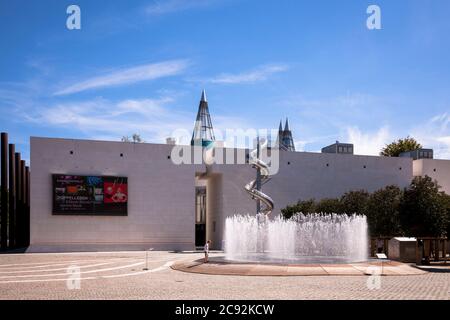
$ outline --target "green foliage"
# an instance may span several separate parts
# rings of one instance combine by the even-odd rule
[[[342,203],[341,205],[340,199],[330,198],[326,198],[321,200],[315,205],[315,211],[318,213],[335,213],[339,214],[343,212]]]
[[[400,235],[415,236],[435,236],[450,235],[450,196],[439,191],[439,186],[429,176],[414,178],[409,187],[402,190],[396,186],[388,186],[370,194],[364,190],[347,192],[340,198],[329,198],[318,201],[312,200],[300,201],[296,204],[282,209],[282,217],[289,219],[299,213],[332,213],[363,214],[367,216],[370,234],[374,236],[396,236]]]
[[[404,139],[400,139],[385,146],[380,153],[381,156],[393,157],[397,157],[403,152],[411,151],[416,150],[422,148],[422,145],[415,140],[414,138],[408,137]]]
[[[342,209],[342,211],[348,214],[352,214],[356,213],[365,215],[367,211],[367,206],[369,198],[369,193],[363,189],[358,191],[351,191],[346,193],[342,196],[340,201]]]
[[[309,199],[311,200],[302,201],[298,201],[297,204],[292,205],[287,207],[283,209],[281,209],[282,215],[285,219],[289,219],[293,216],[298,213],[303,213],[305,214],[310,213],[314,213],[315,211],[315,203],[314,199]]]
[[[449,239],[450,235],[450,195],[444,194],[443,195],[443,201],[446,208],[447,216],[447,220],[446,235]]]
[[[403,194],[402,190],[396,186],[389,186],[376,191],[370,195],[367,205],[367,216],[370,233],[374,236],[385,236],[400,235],[401,233],[399,210],[400,204]]]
[[[366,191],[360,190],[362,191],[352,191],[343,195],[341,199],[333,198],[328,198],[317,201],[311,199],[304,201],[298,201],[296,204],[288,206],[282,210],[281,208],[282,215],[285,219],[289,219],[297,213],[302,213],[306,214],[311,213],[334,213],[339,214],[346,213],[351,214],[356,213],[361,214],[365,214],[367,201],[368,201],[369,195]]]
[[[404,191],[404,195],[400,204],[400,221],[404,230],[408,235],[421,236],[440,236],[444,235],[447,228],[447,211],[445,194],[440,192],[437,183],[427,176],[423,177],[415,177],[412,182],[409,188]]]

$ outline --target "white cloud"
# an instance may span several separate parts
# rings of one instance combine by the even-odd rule
[[[210,0],[154,0],[152,4],[148,5],[145,9],[145,13],[152,15],[160,15],[187,10],[200,7],[206,7],[218,1]]]
[[[316,109],[321,108],[329,109],[342,108],[348,109],[365,107],[379,104],[383,102],[377,97],[370,94],[355,92],[346,92],[345,94],[337,95],[338,96],[308,98],[301,94],[296,94],[285,97],[281,102],[285,106],[301,108],[312,108]]]
[[[116,86],[134,83],[147,80],[151,80],[164,77],[177,75],[184,71],[187,68],[188,64],[187,60],[173,60],[156,63],[143,65],[130,68],[121,69],[107,74],[90,78],[61,89],[54,93],[54,95],[64,95],[71,94],[97,88]]]
[[[294,142],[296,151],[298,152],[302,152],[305,151],[305,148],[308,143],[310,143],[310,141],[300,140],[295,140]]]
[[[162,97],[160,98],[135,100],[131,99],[115,102],[103,99],[96,99],[91,101],[64,103],[48,106],[36,108],[34,112],[30,114],[24,115],[28,121],[47,126],[57,128],[66,128],[79,131],[89,138],[110,137],[114,140],[119,140],[122,136],[137,133],[141,134],[144,140],[161,143],[176,129],[190,126],[192,115],[181,112],[172,113],[168,106],[173,100],[169,97]]]
[[[301,119],[303,132],[308,132],[309,135],[316,136],[324,136],[331,137],[332,141],[336,139],[337,135],[336,131],[342,132],[342,129],[356,124],[360,127],[368,127],[373,128],[373,123],[383,123],[389,116],[380,105],[390,105],[390,103],[381,98],[370,94],[354,92],[349,92],[338,95],[330,96],[307,97],[301,94],[286,95],[280,99],[280,106],[287,107],[295,113],[297,117]],[[366,117],[368,113],[372,114],[370,118]],[[311,140],[307,135],[306,139]]]
[[[444,113],[434,117],[411,130],[411,136],[420,142],[424,148],[431,148],[434,150],[434,154],[435,158],[442,159],[450,159],[450,114]]]
[[[334,95],[321,95],[315,96],[307,95],[302,93],[288,94],[283,95],[279,100],[280,106],[287,109],[292,119],[300,119],[297,121],[292,121],[291,126],[293,131],[294,137],[304,141],[295,146],[297,150],[305,150],[313,152],[321,152],[321,148],[329,145],[338,140],[342,142],[349,142],[349,139],[356,141],[357,147],[357,152],[361,154],[378,154],[380,143],[377,143],[375,147],[367,147],[367,145],[372,146],[374,133],[361,132],[360,128],[364,128],[364,131],[373,130],[377,131],[378,127],[373,126],[374,123],[383,123],[388,116],[384,112],[379,106],[387,104],[385,99],[379,97],[368,93],[347,91]],[[371,117],[366,116],[370,113]]]
[[[433,149],[435,158],[440,159],[450,159],[450,116],[447,112],[434,117],[410,129],[400,137],[409,136],[415,138],[425,148],[429,148]],[[386,145],[399,138],[398,134],[394,135],[390,132],[389,128],[385,126],[374,132],[364,133],[357,127],[350,127],[346,128],[346,136],[343,138],[354,144],[355,153],[366,155],[378,155],[382,148]]]
[[[384,146],[392,141],[392,137],[389,131],[389,127],[383,127],[375,132],[368,133],[364,133],[357,127],[347,127],[346,130],[346,142],[354,144],[354,153],[361,155],[378,155]]]
[[[206,82],[217,84],[232,84],[253,83],[266,80],[272,75],[277,73],[284,72],[288,70],[288,66],[284,64],[273,64],[261,66],[253,70],[241,73],[235,74],[231,74],[225,73],[212,78],[205,81]]]
[[[78,131],[87,138],[101,140],[114,140],[119,141],[122,136],[137,133],[147,142],[164,143],[167,137],[177,137],[180,143],[189,144],[195,120],[196,105],[192,107],[192,112],[173,111],[171,107],[175,99],[171,96],[163,96],[158,98],[148,99],[128,99],[115,102],[100,98],[89,101],[64,103],[48,106],[35,108],[34,112],[21,114],[27,121],[53,128],[65,128]],[[225,129],[248,128],[247,124],[239,118],[224,116],[213,116],[213,123],[217,139],[221,139]]]
[[[146,99],[136,100],[130,99],[121,101],[117,103],[117,107],[113,114],[118,115],[128,113],[132,113],[132,112],[144,115],[152,114],[153,116],[158,115],[163,115],[166,111],[162,106],[174,101],[174,99],[169,97],[164,97],[159,99]]]

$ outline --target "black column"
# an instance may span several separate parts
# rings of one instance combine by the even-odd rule
[[[15,215],[16,219],[15,238],[15,243],[16,247],[20,247],[21,245],[21,214],[22,210],[21,203],[21,191],[20,193],[21,185],[21,172],[20,167],[21,157],[20,153],[15,152],[15,174],[16,172],[15,179],[15,198],[16,210]]]
[[[20,163],[20,180],[21,178],[20,187],[20,196],[21,202],[20,200],[21,205],[20,220],[21,221],[20,228],[20,246],[25,248],[26,244],[26,194],[25,190],[26,186],[25,185],[26,183],[25,160],[21,160]]]
[[[8,169],[7,160],[8,138],[7,133],[2,132],[1,135],[1,199],[0,232],[0,249],[6,250],[8,245],[7,239],[8,235],[8,227],[7,223],[8,215],[7,211],[8,209],[8,197],[7,192],[8,184],[7,167]]]
[[[25,186],[24,190],[25,192],[24,196],[25,210],[25,229],[24,227],[25,235],[24,239],[25,243],[25,247],[30,245],[30,171],[28,166],[26,166],[25,169]]]
[[[9,248],[11,249],[15,247],[16,239],[16,229],[15,231],[16,223],[16,216],[15,218],[16,208],[15,197],[16,191],[15,182],[16,184],[15,178],[16,180],[15,173],[15,144],[9,144],[9,220],[8,218],[9,224]]]

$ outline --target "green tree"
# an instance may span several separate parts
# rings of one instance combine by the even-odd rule
[[[422,148],[422,145],[415,140],[415,139],[408,136],[408,137],[404,139],[400,139],[387,145],[381,150],[380,155],[382,156],[393,157],[397,157],[403,152],[415,150]]]
[[[307,214],[314,213],[335,213],[340,214],[344,212],[340,199],[334,198],[326,198],[316,202],[313,198],[305,201],[298,201],[296,204],[288,206],[281,210],[282,215],[285,219],[289,219],[299,213]]]
[[[310,200],[302,201],[298,201],[297,204],[292,205],[285,208],[281,210],[282,215],[285,219],[289,219],[298,213],[302,213],[306,214],[315,212],[315,203],[314,199],[308,199]]]
[[[362,190],[357,191],[351,191],[346,193],[342,196],[340,201],[341,205],[342,212],[349,214],[354,214],[354,213],[358,214],[365,215],[367,210],[367,205],[369,198],[369,192]]]
[[[392,185],[376,191],[371,194],[368,200],[366,213],[369,226],[369,231],[372,236],[396,236],[401,234],[400,219],[399,209],[403,194],[402,190],[399,187]]]
[[[321,200],[317,202],[313,199],[298,202],[281,210],[283,218],[289,219],[298,213],[349,213],[366,214],[370,233],[374,236],[395,236],[399,235],[420,236],[450,236],[450,196],[439,190],[439,186],[429,176],[414,178],[409,187],[402,190],[398,187],[393,185],[385,187],[370,194],[363,190],[346,192],[340,199],[330,198]]]
[[[415,177],[408,188],[404,191],[404,195],[400,204],[400,219],[401,225],[407,235],[414,236],[440,236],[444,235],[447,228],[447,211],[445,194],[439,191],[439,187],[436,182],[432,180],[428,175],[424,177]]]
[[[446,234],[447,238],[450,238],[450,195],[444,193],[442,196],[443,196],[444,204],[446,208],[447,214],[447,221]]]
[[[325,198],[319,201],[318,201],[315,207],[315,211],[318,213],[327,213],[329,214],[334,213],[339,214],[343,213],[342,203],[341,203],[340,199],[334,198]]]

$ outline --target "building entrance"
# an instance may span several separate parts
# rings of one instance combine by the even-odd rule
[[[206,191],[206,187],[196,187],[195,210],[195,243],[196,247],[203,247],[206,241],[206,212],[207,208],[206,195],[207,197]]]

